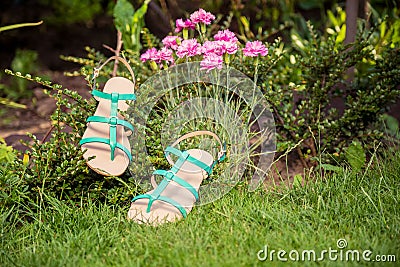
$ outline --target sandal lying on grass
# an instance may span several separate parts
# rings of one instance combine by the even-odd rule
[[[133,126],[122,117],[117,110],[126,111],[129,106],[129,102],[136,99],[134,92],[135,83],[123,77],[114,77],[109,79],[105,85],[103,91],[96,90],[96,84],[95,79],[99,74],[100,69],[111,60],[118,60],[124,64],[128,69],[132,77],[133,81],[135,80],[134,74],[128,63],[122,57],[113,56],[98,68],[94,69],[92,94],[99,102],[95,114],[87,119],[88,125],[80,143],[82,150],[86,151],[83,156],[87,161],[88,166],[98,173],[107,176],[117,176],[123,174],[132,159],[131,150],[127,136],[133,132]],[[94,156],[92,160],[87,160]],[[129,131],[125,131],[126,127]]]
[[[217,135],[209,131],[196,131],[182,136],[170,146],[166,148],[165,153],[167,160],[173,166],[169,171],[161,170],[156,170],[151,178],[151,182],[154,188],[148,193],[134,197],[127,217],[139,223],[148,223],[154,225],[160,224],[166,222],[171,222],[186,217],[191,210],[194,204],[199,198],[198,191],[203,179],[210,175],[215,164],[221,161],[225,158],[225,145],[223,145]],[[218,141],[220,146],[220,151],[215,162],[212,155],[206,151],[199,149],[190,149],[186,151],[181,151],[175,148],[176,145],[185,139],[201,135],[210,135]],[[154,175],[162,175],[164,178],[157,186]],[[176,163],[172,160],[170,154],[177,156]]]

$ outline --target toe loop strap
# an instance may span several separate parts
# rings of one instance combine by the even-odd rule
[[[153,202],[157,200],[165,202],[172,205],[179,210],[183,217],[186,218],[187,216],[187,211],[177,202],[170,198],[163,196],[154,197],[153,195],[149,194],[144,194],[137,196],[132,199],[132,202],[134,202],[139,199],[149,199],[149,200],[146,212],[149,213],[151,209]]]

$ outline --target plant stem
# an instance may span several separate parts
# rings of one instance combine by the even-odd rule
[[[117,35],[117,46],[114,52],[115,54],[115,56],[119,56],[122,46],[122,35],[121,31],[118,30]],[[116,59],[114,63],[114,68],[112,74],[112,75],[114,78],[117,74],[117,70],[119,62],[120,61]]]

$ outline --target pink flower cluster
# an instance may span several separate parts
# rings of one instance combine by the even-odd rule
[[[224,58],[234,54],[239,50],[239,41],[235,34],[231,31],[227,29],[219,31],[213,36],[213,40],[206,40],[202,45],[196,38],[187,39],[187,31],[183,32],[185,40],[178,36],[167,36],[162,40],[163,46],[160,50],[151,48],[141,55],[141,60],[144,62],[149,60],[159,64],[160,68],[167,66],[171,64],[175,64],[174,54],[179,58],[188,58],[196,56],[202,56],[202,60],[200,64],[202,69],[211,70],[215,68],[222,69]],[[177,19],[175,32],[178,33],[184,29],[189,31],[195,29],[197,24],[208,25],[215,19],[214,15],[202,9],[200,9],[190,15],[190,19]],[[245,47],[242,50],[243,55],[249,57],[266,56],[268,53],[268,48],[260,41],[255,41],[251,42],[247,42]]]
[[[211,24],[211,23],[215,18],[215,16],[209,12],[207,12],[204,10],[200,8],[198,11],[196,11],[190,15],[190,19],[194,24],[203,23],[207,25]]]
[[[220,31],[214,35],[214,41],[205,41],[202,47],[202,51],[204,58],[200,64],[203,69],[212,70],[210,69],[216,68],[221,69],[223,61],[223,54],[229,54],[231,55],[236,53],[238,49],[238,43],[237,45],[238,40],[234,33],[229,30]]]
[[[193,29],[195,28],[195,24],[189,19],[183,21],[183,19],[177,19],[176,22],[176,27],[175,32],[177,33],[183,30],[184,29]]]
[[[259,56],[257,55],[266,56],[268,53],[268,49],[261,43],[263,42],[256,40],[258,41],[251,42],[247,42],[245,47],[242,51],[245,56],[254,57]]]
[[[197,41],[197,39],[196,39],[192,38],[194,39],[184,40],[183,40],[181,44],[178,48],[176,53],[179,58],[188,57],[190,57],[201,54],[201,46]]]
[[[163,47],[159,52],[156,48],[152,48],[148,49],[145,53],[142,54],[140,58],[142,62],[144,62],[149,61],[147,60],[153,61],[158,64],[160,64],[160,68],[162,63],[168,64],[172,63],[173,64],[174,63],[173,52],[172,50],[166,47]]]
[[[186,19],[185,21],[182,19],[177,19],[176,22],[176,27],[175,31],[176,33],[180,32],[184,29],[195,29],[195,25],[201,23],[208,25],[215,19],[215,16],[209,12],[207,12],[201,8],[197,11],[196,11],[190,15],[190,19]]]
[[[162,41],[164,47],[174,49],[172,50],[177,50],[180,43],[181,43],[182,39],[181,37],[175,36],[166,36]]]

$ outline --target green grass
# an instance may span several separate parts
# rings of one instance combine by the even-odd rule
[[[377,263],[334,261],[329,261],[327,254],[325,260],[317,263],[308,261],[297,263],[291,261],[281,262],[276,259],[276,253],[272,263],[269,259],[261,262],[257,258],[257,253],[267,245],[269,249],[290,251],[294,249],[300,251],[313,249],[318,253],[325,249],[337,249],[336,241],[344,237],[349,244],[345,249],[364,251],[369,249],[373,252],[371,258],[378,254],[396,255],[397,263],[387,263],[388,267],[400,264],[400,152],[396,152],[386,159],[375,160],[369,169],[358,174],[344,169],[342,173],[333,174],[323,179],[319,178],[303,187],[261,190],[251,193],[243,185],[239,185],[223,198],[205,206],[196,207],[189,215],[187,219],[176,223],[153,227],[135,224],[124,219],[129,206],[120,207],[96,202],[74,206],[48,197],[45,205],[41,205],[40,211],[30,215],[34,218],[31,222],[10,222],[8,214],[14,210],[2,210],[1,217],[0,266],[272,266],[360,266],[381,265]]]

